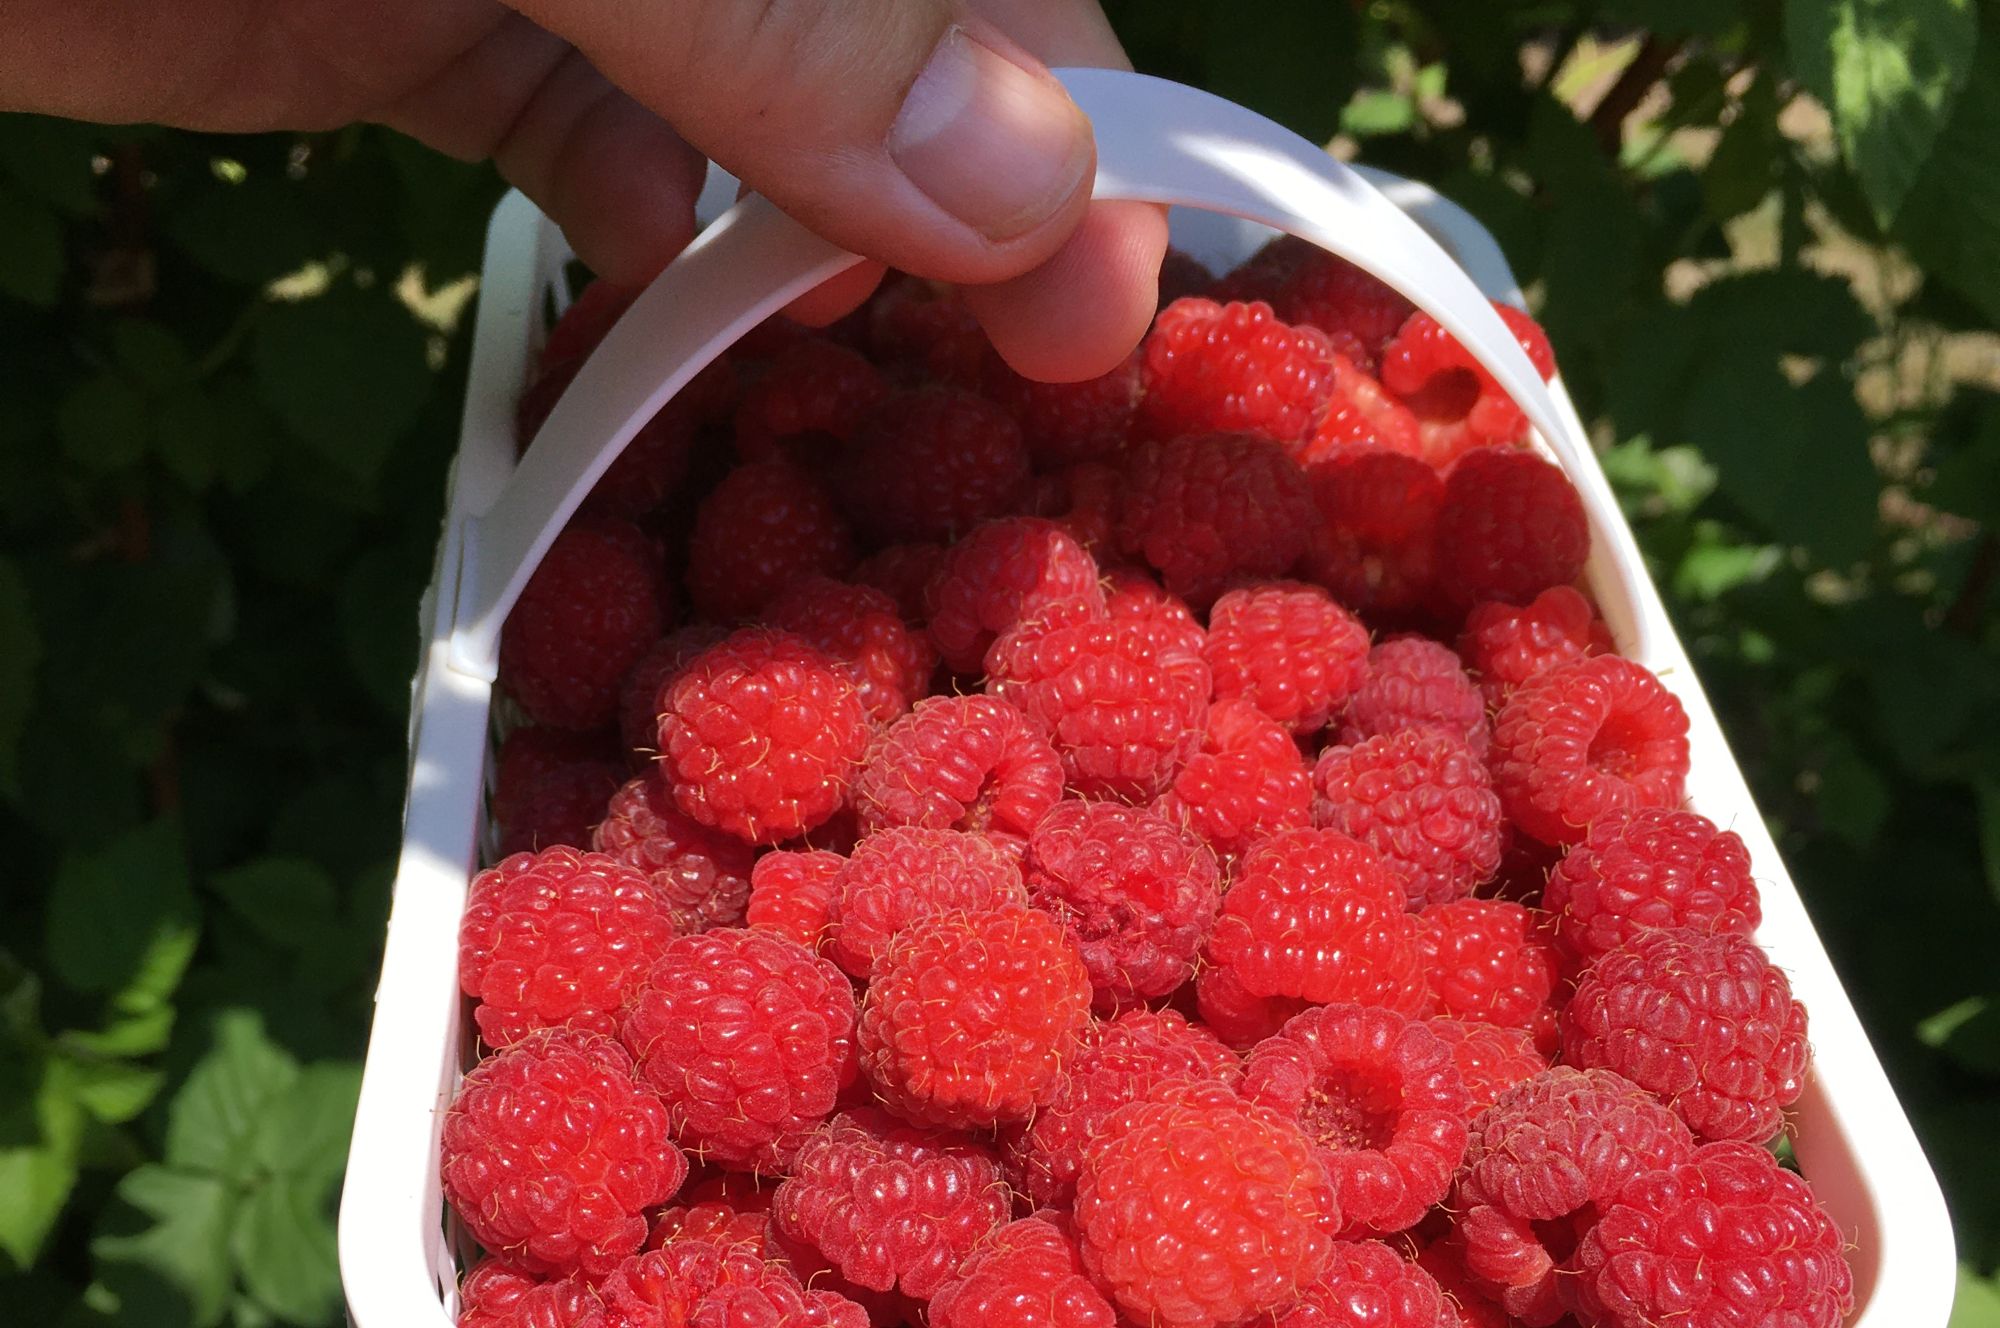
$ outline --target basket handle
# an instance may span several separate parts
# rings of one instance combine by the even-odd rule
[[[500,627],[544,553],[611,461],[674,394],[750,329],[797,297],[862,260],[805,230],[760,197],[747,197],[711,226],[643,292],[597,348],[557,404],[492,507],[467,525],[458,572],[450,660],[454,669],[490,681],[496,676]],[[1242,217],[1300,237],[1367,270],[1439,320],[1514,399],[1571,475],[1587,474],[1588,445],[1571,414],[1561,411],[1530,360],[1472,279],[1429,234],[1352,169],[1308,141],[1241,105],[1183,85],[1122,71],[1066,68],[1056,74],[1094,126],[1098,161],[1094,196],[1192,207]]]

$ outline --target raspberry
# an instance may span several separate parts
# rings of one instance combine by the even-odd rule
[[[1141,437],[1160,438],[1219,430],[1256,433],[1296,450],[1305,442],[1324,407],[1331,387],[1333,346],[1318,329],[1295,328],[1279,320],[1262,302],[1220,304],[1204,299],[1188,297],[1161,310],[1140,349],[1146,386],[1136,427]]]
[[[947,666],[961,674],[977,674],[993,641],[1002,631],[1060,601],[1080,598],[1098,610],[1104,601],[1097,565],[1089,552],[1058,524],[1031,516],[988,521],[952,547],[925,592],[929,630]]]
[[[847,442],[890,389],[879,371],[855,351],[816,337],[807,337],[778,352],[761,378],[744,391],[733,418],[737,454],[746,461],[785,460],[809,462],[834,451],[830,444]]]
[[[668,683],[697,656],[725,638],[726,632],[710,624],[690,624],[666,634],[633,665],[622,684],[619,705],[619,728],[621,740],[627,751],[649,765],[657,754],[660,697]]]
[[[925,1300],[948,1278],[982,1237],[1009,1220],[1010,1196],[993,1153],[978,1143],[905,1124],[873,1108],[839,1114],[806,1141],[789,1176],[779,1188],[773,1208],[781,1233],[817,1248],[845,1278],[864,1288],[880,1291],[895,1289]]]
[[[1164,817],[1201,838],[1219,855],[1233,858],[1267,835],[1311,824],[1312,783],[1295,743],[1287,731],[1245,700],[1222,700],[1210,706],[1201,749],[1187,760],[1168,791],[1153,804]]]
[[[866,748],[869,733],[866,715],[848,671],[810,643],[788,633],[753,628],[738,631],[695,659],[664,691],[659,722],[661,757],[681,809],[694,819],[753,843],[777,843],[825,823],[839,808]]]
[[[616,712],[620,684],[631,666],[661,634],[667,590],[657,550],[634,526],[605,520],[573,524],[556,538],[502,626],[501,671],[504,686],[536,724],[587,731],[610,724]]]
[[[1059,921],[1080,950],[1100,1009],[1114,1009],[1168,994],[1187,980],[1219,906],[1221,889],[1218,865],[1211,850],[1155,811],[1110,803],[1060,802],[1041,820],[1027,841],[1023,872],[1031,901]]]
[[[858,978],[869,978],[896,934],[918,920],[939,913],[1027,902],[1017,860],[980,834],[915,827],[892,827],[868,835],[859,842],[834,881],[829,913],[832,928],[828,953],[845,971]]]
[[[1372,850],[1336,830],[1304,829],[1275,834],[1251,848],[1239,863],[1208,944],[1211,960],[1228,969],[1252,995],[1289,997],[1317,1003],[1344,1002],[1383,1006],[1410,1015],[1421,1009],[1425,999],[1415,917],[1405,911],[1402,890]]]
[[[1581,1300],[1598,1322],[1623,1328],[1654,1323],[1795,1325],[1799,1328],[1837,1328],[1853,1309],[1853,1274],[1844,1253],[1845,1240],[1804,1179],[1782,1167],[1767,1151],[1737,1141],[1704,1144],[1682,1163],[1653,1170],[1620,1189],[1576,1252]]]
[[[1801,1095],[1809,1060],[1805,1008],[1791,996],[1789,981],[1754,942],[1741,936],[1678,928],[1645,931],[1598,959],[1585,974],[1563,1017],[1564,1059],[1572,1064],[1612,1068],[1666,1102],[1701,1139],[1765,1142],[1783,1127],[1783,1110]]]
[[[518,853],[479,873],[471,882],[459,933],[459,973],[462,990],[479,1002],[473,1016],[486,1045],[503,1048],[539,1028],[565,1026],[607,1034],[615,1031],[620,1008],[636,992],[650,966],[672,938],[675,926],[665,901],[646,875],[603,855],[557,846],[534,854]]]
[[[1588,600],[1572,586],[1558,585],[1543,591],[1524,607],[1497,600],[1476,604],[1469,612],[1457,644],[1459,653],[1477,677],[1490,707],[1498,707],[1512,690],[1553,666],[1588,655],[1615,653],[1606,625],[1597,618]]]
[[[1533,1038],[1523,1029],[1435,1016],[1425,1022],[1449,1048],[1467,1093],[1466,1120],[1472,1124],[1506,1090],[1547,1068],[1547,1060],[1537,1049]]]
[[[1113,1113],[1098,1140],[1084,1151],[1074,1216],[1085,1266],[1130,1319],[1164,1328],[1216,1328],[1289,1303],[1326,1269],[1332,1252],[1327,1232],[1340,1224],[1337,1202],[1306,1135],[1282,1114],[1242,1099],[1223,1083],[1180,1083]]]
[[[945,557],[945,546],[935,543],[914,543],[889,546],[862,560],[852,571],[851,578],[855,583],[874,587],[889,595],[906,621],[920,623],[924,622],[926,588]]]
[[[502,856],[563,844],[579,847],[589,844],[591,829],[603,814],[606,802],[622,781],[621,765],[609,758],[601,737],[524,725],[509,733],[499,748],[491,812],[498,829]]]
[[[1475,757],[1485,757],[1492,735],[1482,695],[1451,650],[1439,642],[1416,636],[1400,636],[1380,642],[1370,652],[1365,680],[1351,698],[1342,718],[1338,740],[1351,746],[1377,736],[1413,731],[1446,735],[1465,745]]]
[[[1166,788],[1181,765],[1199,744],[1210,691],[1209,670],[1201,658],[1156,629],[1150,620],[1085,617],[1081,607],[1075,612],[1052,612],[1013,627],[996,641],[987,659],[987,691],[1017,707],[1049,735],[1062,760],[1069,785],[1080,795],[1148,802]]]
[[[1680,803],[1689,766],[1688,719],[1678,699],[1645,667],[1619,656],[1587,657],[1550,669],[1512,694],[1495,719],[1490,767],[1504,808],[1519,830],[1550,845],[1581,841],[1598,818],[1639,808],[1670,808]]]
[[[459,1328],[609,1328],[601,1300],[587,1282],[578,1278],[546,1280],[499,1259],[487,1257],[466,1276],[460,1287]]]
[[[712,1237],[687,1236],[623,1261],[598,1287],[617,1328],[665,1328],[674,1324],[692,1328],[724,1328],[736,1324],[837,1325],[858,1327],[868,1322],[859,1307],[807,1290],[782,1262],[766,1260],[758,1248]]]
[[[1184,1079],[1212,1081],[1233,1086],[1240,1077],[1240,1061],[1211,1032],[1172,1011],[1134,1007],[1109,1020],[1091,1024],[1052,1093],[1029,1120],[1003,1131],[1011,1173],[1031,1203],[1068,1209],[1085,1152],[1102,1137],[1107,1119],[1128,1104],[1150,1095],[1162,1085]]]
[[[1271,302],[1280,315],[1290,323],[1312,325],[1333,336],[1343,335],[1367,352],[1361,367],[1371,374],[1381,353],[1415,310],[1413,303],[1378,278],[1339,256],[1316,249],[1293,268],[1280,285]]]
[[[772,1231],[766,1194],[763,1210],[741,1207],[728,1200],[705,1200],[667,1208],[652,1223],[645,1246],[648,1250],[662,1248],[673,1241],[685,1239],[713,1239],[736,1245],[750,1246],[767,1255],[780,1253]],[[688,1186],[679,1197],[684,1201],[691,1200],[694,1186]]]
[[[639,1247],[647,1232],[643,1212],[668,1200],[686,1176],[686,1159],[668,1139],[666,1107],[633,1079],[631,1058],[612,1038],[565,1029],[542,1029],[485,1059],[466,1076],[442,1125],[442,1193],[480,1246],[530,1272],[603,1274]]]
[[[1684,1126],[1659,1104],[1618,1075],[1563,1066],[1548,1070],[1504,1092],[1472,1128],[1462,1178],[1451,1207],[1459,1214],[1455,1233],[1468,1274],[1510,1314],[1532,1325],[1551,1325],[1565,1310],[1563,1291],[1573,1279],[1575,1241],[1597,1219],[1598,1208],[1634,1176],[1652,1167],[1674,1165],[1689,1155],[1693,1144]]]
[[[739,465],[704,499],[696,515],[688,550],[687,585],[695,606],[708,617],[727,623],[755,615],[779,594],[799,582],[815,576],[840,577],[855,561],[851,531],[817,481],[806,470],[780,459]]]
[[[1116,1312],[1085,1276],[1077,1246],[1066,1220],[1054,1214],[1037,1215],[1002,1226],[977,1245],[959,1269],[938,1290],[929,1304],[928,1321],[934,1328],[1117,1328]]]
[[[1364,363],[1337,352],[1332,357],[1331,385],[1326,405],[1310,437],[1295,455],[1301,463],[1311,467],[1336,459],[1354,449],[1383,450],[1415,459],[1422,457],[1423,445],[1417,420],[1410,410],[1386,391]]]
[[[909,627],[888,595],[874,588],[817,577],[798,582],[775,598],[765,609],[765,624],[795,634],[852,666],[860,699],[871,720],[879,723],[893,722],[926,693],[937,664],[937,654],[926,634]]]
[[[1215,283],[1207,297],[1218,302],[1261,300],[1268,303],[1275,299],[1286,280],[1301,267],[1325,252],[1312,243],[1286,233],[1272,238]]]
[[[1291,1307],[1255,1320],[1250,1328],[1458,1328],[1458,1320],[1449,1298],[1430,1273],[1381,1242],[1369,1240],[1343,1240],[1335,1243],[1330,1264]]]
[[[1044,383],[1021,377],[996,354],[988,356],[983,393],[1002,406],[1019,423],[1033,462],[1039,467],[1052,467],[1104,457],[1125,447],[1144,389],[1140,361],[1137,351],[1100,377],[1075,382]]]
[[[732,1167],[782,1171],[803,1141],[833,1110],[838,1091],[855,1078],[855,1005],[851,986],[838,969],[797,943],[760,931],[733,928],[677,938],[667,946],[623,1020],[619,1037],[636,1058],[638,1078],[665,1101],[675,1139],[696,1157]]]
[[[1422,607],[1431,598],[1434,575],[1433,540],[1445,487],[1435,472],[1423,462],[1392,452],[1344,452],[1310,468],[1308,476],[1319,519],[1301,565],[1305,575],[1328,588],[1339,601],[1363,615],[1408,614]]]
[[[1583,839],[1571,847],[1549,877],[1541,905],[1555,918],[1557,943],[1569,957],[1583,965],[1633,939],[1643,928],[1684,927],[1751,937],[1762,918],[1748,851],[1739,837],[1696,813],[1662,808],[1641,808],[1607,815],[1594,822]]]
[[[1530,453],[1486,448],[1466,454],[1447,476],[1435,539],[1435,564],[1440,590],[1461,610],[1488,599],[1527,604],[1547,588],[1571,584],[1581,573],[1591,545],[1588,521],[1575,487],[1559,468]]]
[[[987,519],[1015,512],[1027,497],[1030,480],[1029,458],[1019,427],[1000,407],[970,393],[949,388],[928,388],[902,392],[887,399],[857,436],[840,477],[845,501],[858,526],[877,542],[954,539]]]
[[[1292,1017],[1309,1007],[1310,1003],[1295,997],[1257,995],[1245,987],[1234,969],[1210,966],[1198,971],[1195,984],[1196,1009],[1204,1024],[1231,1048],[1245,1050],[1273,1035]]]
[[[1170,647],[1199,655],[1204,651],[1206,636],[1204,628],[1181,598],[1168,592],[1145,571],[1125,566],[1104,572],[1103,580],[1107,616],[1115,620],[1131,620],[1142,624],[1157,649]]]
[[[956,289],[896,273],[884,282],[869,306],[869,348],[876,361],[910,379],[930,379],[967,388],[978,388],[993,352],[982,329]]]
[[[1250,434],[1191,434],[1135,447],[1125,458],[1126,490],[1122,496],[1117,537],[1119,548],[1158,569],[1166,588],[1194,603],[1210,603],[1232,577],[1269,578],[1284,575],[1305,551],[1315,515],[1305,475],[1277,444]]]
[[[1429,461],[1442,469],[1474,447],[1517,444],[1527,437],[1527,419],[1492,376],[1430,315],[1418,310],[1382,349],[1381,379],[1419,418]],[[1553,375],[1555,360],[1541,327],[1519,310],[1496,303],[1495,307],[1545,380]]]
[[[751,888],[744,919],[748,927],[774,932],[817,952],[830,929],[829,908],[835,881],[846,860],[841,855],[821,850],[807,851],[772,850],[757,858],[751,870]]]
[[[1459,1328],[1511,1328],[1512,1321],[1503,1309],[1484,1294],[1470,1278],[1450,1246],[1442,1241],[1422,1245],[1413,1258],[1416,1265],[1431,1275],[1456,1312]]]
[[[935,914],[912,923],[894,938],[877,963],[861,1014],[859,1037],[863,1069],[882,1100],[898,1114],[915,1122],[973,1130],[1024,1117],[1049,1093],[1090,1017],[1091,978],[1075,945],[1049,915],[1019,904]]]
[[[630,781],[616,793],[593,837],[593,848],[645,873],[672,916],[677,931],[692,932],[740,923],[749,894],[754,851],[740,840],[695,821],[676,808],[672,789],[656,772]]]
[[[1271,718],[1296,733],[1310,735],[1325,727],[1361,683],[1370,651],[1367,627],[1320,588],[1295,582],[1274,582],[1227,592],[1215,601],[1210,613],[1204,655],[1212,674],[1215,699],[1246,698]]]
[[[899,825],[978,832],[1003,845],[1019,843],[1062,794],[1062,765],[1055,750],[1018,709],[996,698],[975,695],[928,697],[883,733],[871,750],[855,788],[854,799],[864,829],[871,831]]]
[[[1410,909],[1418,909],[1465,897],[1497,874],[1505,831],[1500,802],[1484,766],[1459,739],[1417,729],[1405,729],[1346,746],[1329,747],[1320,757],[1314,772],[1314,822],[1354,837],[1375,850],[1404,891]]]
[[[1313,1142],[1338,1199],[1346,1235],[1397,1231],[1414,1225],[1431,1205],[1444,1197],[1466,1148],[1465,1093],[1449,1048],[1422,1022],[1382,1008],[1337,1004],[1305,1010],[1253,1049],[1245,1065],[1242,1096],[1295,1119]]]
[[[1058,471],[1043,473],[1037,477],[1029,511],[1054,522],[1093,555],[1110,552],[1114,539],[1122,475],[1114,465],[1103,462],[1077,462]]]
[[[591,281],[578,292],[549,331],[536,362],[543,372],[587,357],[605,337],[637,297],[639,290],[620,286],[600,279]]]
[[[1543,1019],[1554,991],[1557,975],[1556,955],[1536,914],[1516,902],[1482,899],[1460,899],[1426,908],[1419,916],[1419,941],[1431,996],[1430,1013],[1532,1030]]]
[[[1164,254],[1158,280],[1158,303],[1162,308],[1180,298],[1197,294],[1211,286],[1215,280],[1214,275],[1198,260],[1186,252],[1170,246]]]

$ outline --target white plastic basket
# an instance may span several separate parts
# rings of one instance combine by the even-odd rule
[[[520,195],[509,195],[490,222],[459,455],[451,474],[437,568],[420,610],[428,643],[414,683],[405,832],[340,1218],[340,1259],[350,1318],[362,1328],[443,1328],[455,1313],[459,1259],[439,1189],[438,1123],[473,1049],[455,969],[458,920],[486,833],[484,787],[499,626],[545,549],[619,449],[691,376],[772,311],[855,261],[754,198],[728,210],[630,309],[586,365],[517,466],[513,414],[553,306],[566,301],[561,235]],[[1418,183],[1344,167],[1307,142],[1234,104],[1164,81],[1110,71],[1070,70],[1060,75],[1096,127],[1099,196],[1172,203],[1174,242],[1221,271],[1243,258],[1277,228],[1348,257],[1398,288],[1455,333],[1524,407],[1542,447],[1571,474],[1589,514],[1593,545],[1585,576],[1621,652],[1649,666],[1680,697],[1691,719],[1688,805],[1743,836],[1761,881],[1764,920],[1757,936],[1810,1011],[1814,1072],[1794,1112],[1796,1159],[1852,1245],[1859,1328],[1931,1328],[1948,1320],[1955,1282],[1951,1230],[1938,1186],[1778,855],[1559,379],[1545,387],[1486,300],[1521,301],[1498,244],[1471,216]],[[732,183],[717,175],[704,195],[704,218],[724,208]]]

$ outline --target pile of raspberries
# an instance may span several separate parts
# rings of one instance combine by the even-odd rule
[[[460,1287],[464,1328],[1411,1328],[1522,1325],[1835,1328],[1854,1303],[1841,1233],[1771,1148],[1808,1076],[1805,1012],[1754,940],[1760,901],[1743,841],[1681,805],[1690,754],[1683,706],[1647,669],[1624,658],[1578,585],[1591,539],[1577,492],[1529,446],[1523,415],[1437,323],[1357,268],[1282,240],[1218,282],[1174,255],[1155,327],[1127,362],[1093,381],[1045,386],[1009,371],[951,290],[896,277],[857,314],[821,333],[773,320],[694,382],[635,439],[543,562],[506,626],[492,815],[502,856],[471,883],[458,960],[482,1052],[442,1122],[442,1191],[484,1254]],[[553,330],[519,422],[528,437],[627,297],[592,285]],[[1502,310],[1538,366],[1554,371],[1540,328]]]

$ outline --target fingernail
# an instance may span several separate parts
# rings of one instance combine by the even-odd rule
[[[1084,183],[1095,162],[1088,121],[1053,78],[1014,62],[956,26],[947,31],[908,93],[888,136],[888,152],[906,176],[941,208],[994,241],[1007,241],[1031,230],[1061,208]]]

